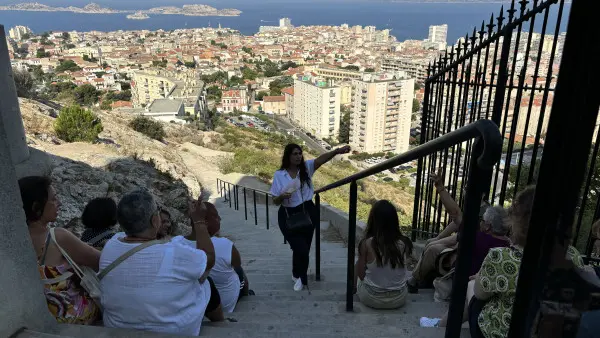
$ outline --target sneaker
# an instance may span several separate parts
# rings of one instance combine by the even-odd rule
[[[299,278],[297,279],[296,280],[294,286],[294,291],[301,291],[303,289],[303,285],[301,279]]]
[[[298,280],[301,278],[297,278],[293,276],[292,275],[292,280],[294,283]]]
[[[421,317],[420,320],[420,327],[438,327],[441,320],[440,318],[435,318]]]

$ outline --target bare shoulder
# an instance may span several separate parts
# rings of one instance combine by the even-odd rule
[[[68,230],[63,228],[57,227],[58,228],[54,228],[54,231],[56,239],[59,243],[68,243],[79,242],[80,240],[78,237]]]

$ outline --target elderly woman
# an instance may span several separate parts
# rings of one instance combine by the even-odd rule
[[[46,297],[49,310],[59,323],[92,324],[100,317],[99,309],[90,296],[80,285],[79,281],[65,255],[69,256],[75,264],[90,267],[97,271],[100,257],[100,252],[83,242],[68,230],[61,228],[50,228],[49,224],[56,221],[60,205],[56,192],[52,186],[49,178],[37,176],[30,176],[19,179],[19,184],[23,207],[26,217],[30,237],[38,259],[40,276],[44,285],[44,293]]]
[[[106,243],[100,259],[100,268],[104,269],[124,254],[137,247],[143,245],[143,249],[134,253],[105,275],[101,282],[102,290],[103,316],[105,327],[128,328],[185,335],[199,335],[203,316],[220,307],[220,301],[215,305],[211,300],[211,286],[207,283],[198,283],[201,276],[211,269],[215,261],[215,252],[206,227],[206,208],[198,201],[190,205],[190,215],[196,236],[196,247],[185,245],[183,237],[178,236],[168,240],[156,241],[158,232],[162,225],[159,208],[151,193],[146,190],[137,190],[123,196],[118,205],[117,214],[118,221],[124,232],[117,234]]]

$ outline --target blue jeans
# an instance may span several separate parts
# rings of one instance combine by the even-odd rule
[[[595,338],[600,336],[600,310],[594,310],[596,311],[591,311],[583,313],[581,318],[580,325],[577,335],[577,338]]]

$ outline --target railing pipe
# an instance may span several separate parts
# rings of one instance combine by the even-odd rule
[[[266,216],[266,228],[268,231],[270,227],[269,216],[269,194],[267,193],[265,193],[265,197],[266,201],[265,200]]]
[[[456,144],[481,136],[484,141],[483,145],[484,149],[481,155],[477,159],[478,164],[485,167],[490,164],[495,164],[501,154],[501,136],[498,130],[498,126],[491,121],[482,119],[441,136],[426,143],[369,168],[330,184],[315,191],[315,193],[321,193],[373,175],[392,168],[445,149]]]
[[[315,199],[316,209],[318,224],[315,224],[315,277],[316,281],[320,281],[320,195],[316,193]]]
[[[346,304],[346,311],[353,312],[353,302],[354,276],[355,272],[354,269],[356,233],[357,200],[357,182],[352,180],[350,187],[349,214],[348,242],[347,277]]]
[[[246,222],[248,220],[247,205],[246,188],[247,187],[243,187],[243,191],[244,205],[245,218]]]
[[[463,229],[460,232],[460,238],[452,290],[451,299],[448,316],[448,321],[445,336],[447,338],[459,337],[462,324],[464,306],[466,297],[470,266],[475,246],[475,239],[477,230],[479,226],[479,210],[481,206],[482,197],[485,193],[491,179],[492,173],[493,163],[485,163],[482,165],[477,164],[477,158],[481,157],[484,151],[484,145],[481,139],[477,139],[472,151],[464,209]],[[499,151],[502,144],[498,144]]]
[[[228,183],[228,189],[229,201],[229,205],[230,209],[232,207],[231,194],[231,185],[232,184]]]
[[[254,209],[255,225],[258,225],[257,214],[256,190],[253,190],[253,199]]]

